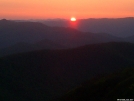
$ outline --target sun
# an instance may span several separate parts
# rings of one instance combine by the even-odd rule
[[[76,18],[75,17],[71,17],[70,21],[71,20],[72,21],[76,21]]]

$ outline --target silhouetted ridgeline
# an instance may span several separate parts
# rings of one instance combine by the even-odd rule
[[[30,52],[25,53],[21,54],[12,55],[0,58],[0,64],[1,90],[0,90],[2,101],[46,101],[55,98],[59,97],[67,92],[73,88],[78,86],[82,83],[89,80],[94,77],[110,73],[121,70],[127,68],[134,67],[134,44],[130,43],[121,43],[116,42],[112,43],[108,43],[98,44],[89,45],[73,49],[59,50],[46,50]],[[91,99],[100,98],[105,98],[105,95],[100,97],[100,92],[106,85],[106,92],[108,91],[107,99],[110,94],[116,94],[115,91],[119,92],[122,91],[123,86],[125,91],[125,87],[131,87],[133,91],[133,86],[131,82],[134,78],[129,78],[129,76],[125,77],[126,74],[120,74],[128,81],[121,82],[123,80],[119,78],[122,86],[118,85],[117,79],[115,74],[115,80],[107,77],[106,79],[100,78],[101,81],[98,81],[98,84],[94,85],[95,82],[90,81],[92,85],[89,84],[89,89],[87,88],[88,84],[79,88],[70,94],[65,96],[65,100],[71,100],[78,101],[77,98],[85,99],[89,95],[93,95]],[[76,98],[76,96],[82,93],[83,91],[83,95]],[[117,97],[123,96],[118,93]],[[108,88],[107,86],[108,84],[111,88]],[[112,91],[112,87],[116,87]],[[101,94],[105,94],[105,90],[104,92]],[[90,90],[91,87],[91,92]],[[131,89],[130,92],[131,94]],[[98,100],[93,100],[96,101]]]
[[[99,33],[101,32],[106,33],[110,33],[108,34],[120,37],[128,37],[134,35],[134,17],[129,17],[125,18],[114,18],[116,19],[109,18],[93,19],[95,18],[87,19],[78,19],[77,21],[77,25],[78,26],[74,27],[81,31],[88,32]],[[55,20],[44,20],[46,21],[41,20],[38,22],[41,22],[47,25],[52,26],[67,27],[71,27],[71,24],[69,23],[72,23],[66,20],[57,20],[53,19]]]
[[[11,54],[26,52],[31,51],[46,49],[64,49],[77,47],[90,44],[99,43],[112,42],[116,42],[125,41],[134,43],[133,42],[133,37],[122,38],[116,37],[106,33],[100,33],[82,32],[72,28],[56,27],[50,27],[45,25],[41,23],[35,22],[17,22],[4,19],[5,20],[0,20],[0,55],[1,57],[4,56]],[[126,32],[126,34],[131,34],[128,32]],[[132,33],[134,31],[130,29]],[[93,27],[96,28],[96,27],[97,26]],[[124,30],[124,29],[125,28],[121,29]]]

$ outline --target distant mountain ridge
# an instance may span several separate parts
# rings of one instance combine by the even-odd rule
[[[77,21],[77,25],[76,29],[80,30],[81,31],[87,32],[100,33],[98,32],[106,33],[110,33],[108,34],[113,35],[119,37],[128,37],[134,35],[134,17],[128,17],[124,18],[103,18],[97,19],[93,18],[85,19],[78,19]],[[70,23],[71,23],[70,21],[66,20],[55,20],[51,19],[53,20],[38,20],[36,21],[41,22],[47,25],[52,26],[57,26],[61,27],[62,26],[67,27],[71,27]]]
[[[124,39],[116,37],[112,35],[105,33],[100,33],[82,32],[72,28],[60,27],[51,27],[38,22],[17,22],[4,19],[2,20],[0,20],[0,50],[2,54],[4,50],[4,54],[12,54],[12,52],[7,52],[10,51],[15,50],[15,48],[19,48],[20,51],[15,51],[18,52],[24,52],[33,50],[46,49],[54,49],[69,48],[73,48],[85,45],[97,43],[113,42],[117,42],[124,41]],[[25,49],[20,46],[19,47],[19,43],[25,43],[27,49]],[[26,43],[32,46],[27,47]],[[1,54],[0,54],[1,57],[3,55]],[[25,48],[24,44],[23,45]],[[18,43],[18,47],[17,45]],[[14,47],[15,46],[17,47]],[[35,48],[32,48],[33,47]]]

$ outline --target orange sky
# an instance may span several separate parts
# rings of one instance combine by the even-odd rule
[[[134,0],[0,0],[0,19],[4,18],[11,19],[40,19],[55,18],[59,18],[68,19],[72,16],[74,16],[79,19],[86,18],[109,18],[128,17],[134,17]]]

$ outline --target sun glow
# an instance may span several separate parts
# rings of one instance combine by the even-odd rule
[[[69,20],[74,21],[76,21],[76,19],[77,18],[73,17]]]

